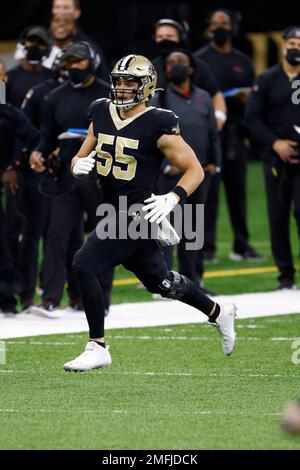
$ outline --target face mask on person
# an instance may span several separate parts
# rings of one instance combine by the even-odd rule
[[[167,77],[168,77],[170,81],[177,85],[179,85],[183,83],[188,77],[189,76],[188,67],[180,64],[173,64],[167,73]]]
[[[165,39],[157,43],[155,43],[156,53],[160,56],[165,56],[167,55],[175,49],[178,48],[183,47],[182,43],[181,42],[177,42],[172,40]]]
[[[26,50],[26,57],[27,61],[31,64],[37,64],[41,63],[46,54],[45,50],[43,50],[36,46],[29,46],[25,48]]]
[[[72,83],[73,88],[80,88],[87,77],[93,73],[93,72],[90,65],[88,68],[84,69],[69,68],[67,71],[68,73],[69,79]]]
[[[300,50],[295,48],[290,48],[285,50],[285,55],[284,53],[285,58],[290,65],[292,66],[296,66],[300,65]]]
[[[211,32],[211,37],[218,46],[222,46],[232,38],[232,31],[222,27],[218,27],[218,28]]]

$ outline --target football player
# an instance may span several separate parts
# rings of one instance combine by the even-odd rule
[[[146,102],[155,92],[157,81],[157,74],[151,62],[145,57],[131,54],[119,60],[110,74],[110,99],[100,99],[92,103],[90,110],[91,121],[87,138],[70,164],[74,178],[81,178],[89,174],[95,166],[101,181],[105,202],[110,203],[120,212],[119,196],[127,197],[128,207],[132,204],[144,204],[140,216],[145,218],[148,224],[159,223],[170,213],[179,202],[184,203],[187,197],[197,188],[204,178],[204,173],[200,163],[192,149],[181,137],[177,117],[172,111],[147,106]],[[208,316],[209,323],[217,327],[221,335],[223,350],[226,355],[231,355],[235,342],[234,319],[236,315],[236,306],[230,303],[222,305],[215,303],[208,297],[187,277],[168,270],[157,241],[153,239],[113,238],[100,239],[95,229],[79,251],[74,255],[73,268],[79,281],[86,315],[89,326],[89,340],[83,353],[63,366],[66,371],[83,371],[111,365],[112,360],[104,338],[104,324],[105,306],[102,287],[99,281],[99,274],[108,268],[122,264],[136,275],[149,291],[173,299],[177,299],[196,308]],[[151,194],[155,176],[164,158],[182,171],[183,175],[171,192],[159,196]],[[126,214],[128,224],[137,215],[129,210]],[[118,216],[114,223],[121,224]]]

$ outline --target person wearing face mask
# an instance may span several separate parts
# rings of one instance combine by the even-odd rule
[[[253,139],[260,145],[264,168],[272,251],[279,273],[279,289],[295,289],[295,268],[293,262],[290,238],[290,215],[292,206],[300,240],[300,122],[299,115],[300,45],[300,26],[291,26],[284,31],[283,36],[282,59],[280,63],[268,69],[256,79],[246,107],[245,120]]]
[[[40,84],[36,85],[29,90],[26,95],[21,106],[22,111],[24,112],[34,125],[35,127],[40,128],[43,114],[48,97],[51,91],[63,84],[67,79],[64,69],[60,65],[60,59],[63,53],[62,49],[56,56],[55,60],[53,61],[51,69],[52,73],[52,76],[44,82]]]
[[[9,233],[7,225],[7,208],[4,203],[3,192],[3,188],[14,193],[19,190],[14,165],[14,154],[16,149],[17,143],[21,142],[30,148],[34,148],[38,141],[40,136],[39,132],[30,122],[23,112],[9,104],[1,103],[0,108],[0,142],[1,148],[0,171],[0,311],[5,314],[17,314],[17,308],[16,287],[15,283],[16,273],[11,252],[9,248]]]
[[[46,29],[40,26],[30,26],[21,33],[20,40],[24,47],[25,53],[26,54],[20,65],[19,65],[7,71],[7,77],[6,98],[8,102],[17,107],[20,108],[28,90],[33,87],[33,86],[43,82],[52,76],[51,70],[49,70],[42,65],[43,60],[49,55],[52,44],[52,40],[51,36]]]
[[[164,88],[167,84],[168,78],[165,74],[164,66],[166,57],[171,51],[179,48],[183,48],[187,49],[188,45],[187,33],[179,22],[169,18],[165,18],[155,22],[154,44],[157,55],[152,61],[157,71],[158,77],[157,88]],[[218,129],[222,129],[226,120],[226,104],[215,77],[211,69],[203,60],[196,60],[194,64],[194,82],[196,86],[208,92],[212,99],[217,121]]]
[[[250,245],[246,209],[246,177],[247,155],[248,151],[244,141],[246,136],[243,122],[244,106],[250,91],[255,75],[254,69],[250,59],[245,55],[233,47],[232,40],[238,31],[239,15],[223,8],[209,12],[207,19],[207,36],[210,43],[194,53],[195,58],[205,61],[211,68],[225,96],[228,94],[226,101],[228,111],[226,123],[221,133],[222,153],[222,174],[214,179],[209,191],[208,202],[205,208],[207,222],[205,229],[205,258],[209,261],[217,262],[216,253],[216,226],[221,178],[224,183],[226,198],[234,237],[232,251],[228,257],[234,261],[261,261],[266,259],[256,251],[254,247]],[[239,93],[230,95],[231,89],[240,89]]]
[[[165,73],[168,79],[168,83],[165,93],[157,94],[151,101],[151,105],[171,110],[179,117],[182,136],[195,152],[205,172],[205,179],[196,191],[187,199],[187,203],[191,204],[193,211],[193,231],[197,231],[196,222],[196,204],[205,204],[211,177],[221,170],[221,153],[219,136],[211,98],[207,92],[195,86],[194,81],[195,60],[188,50],[178,48],[167,55],[165,62]],[[190,279],[208,295],[214,295],[214,293],[204,288],[202,279],[204,271],[203,264],[203,250],[185,250],[187,239],[183,236],[178,246],[179,272]],[[174,167],[164,164],[156,182],[156,193],[161,194],[170,191],[175,186],[181,175],[179,171]],[[172,247],[167,247],[163,249],[169,269],[172,269]]]
[[[43,82],[52,76],[51,71],[45,68],[42,64],[43,59],[47,57],[50,51],[52,43],[51,37],[45,28],[33,25],[25,29],[20,36],[20,41],[23,45],[26,53],[26,57],[22,59],[21,64],[7,71],[6,92],[6,101],[19,109],[27,93],[32,87]],[[17,203],[18,194],[13,194],[10,192],[6,192],[7,218],[10,246],[16,269],[19,264],[19,241],[22,228],[22,217],[17,207]],[[14,169],[9,175],[13,181],[18,177]],[[25,155],[22,151],[22,145],[16,150],[15,155]]]
[[[95,76],[94,52],[86,42],[75,42],[66,49],[60,59],[60,65],[66,72],[68,80],[49,94],[42,120],[41,130],[42,136],[40,142],[30,158],[31,169],[39,173],[44,173],[48,161],[47,157],[58,147],[58,156],[60,160],[60,168],[56,184],[58,196],[51,199],[50,215],[46,237],[43,268],[43,294],[42,305],[31,307],[31,312],[39,315],[50,316],[59,306],[63,293],[65,281],[65,270],[67,265],[81,245],[83,237],[84,212],[88,214],[92,230],[97,224],[96,210],[102,198],[101,190],[94,175],[83,181],[74,181],[69,168],[71,159],[85,138],[84,132],[89,126],[88,108],[94,100],[108,96],[108,84]],[[78,283],[68,284],[68,291],[70,306],[75,310],[82,310],[82,303]],[[112,271],[105,278],[107,306],[112,280]],[[78,238],[78,227],[81,227],[81,239]]]
[[[50,198],[42,194],[39,189],[43,176],[36,173],[31,169],[28,163],[29,151],[22,150],[25,158],[17,167],[17,173],[19,188],[16,200],[16,206],[20,215],[22,215],[21,234],[19,246],[18,263],[19,278],[18,289],[22,312],[29,312],[33,302],[37,278],[39,253],[38,247],[41,237],[45,238],[47,224],[49,219],[50,203]],[[52,67],[53,76],[44,82],[35,86],[28,91],[21,107],[22,110],[36,128],[40,129],[43,115],[48,97],[51,91],[63,83],[65,79],[57,57]]]

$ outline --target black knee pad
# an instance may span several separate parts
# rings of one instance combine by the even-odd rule
[[[161,296],[167,298],[178,299],[182,298],[184,295],[188,293],[189,289],[189,279],[185,276],[173,271],[169,271],[168,278],[164,279],[159,286]]]

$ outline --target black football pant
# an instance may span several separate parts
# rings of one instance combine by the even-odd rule
[[[170,280],[172,277],[159,246],[155,240],[129,239],[99,239],[96,230],[91,233],[84,245],[76,254],[73,261],[73,267],[79,282],[90,332],[90,338],[102,338],[104,334],[104,323],[105,301],[101,279],[102,274],[120,264],[134,273],[150,292],[164,294],[160,286],[164,280]],[[206,296],[202,292],[193,282],[186,278],[187,291],[179,300],[200,310],[207,315],[211,312],[214,306],[214,302]]]
[[[249,247],[249,236],[247,224],[246,197],[246,180],[247,158],[247,150],[239,127],[229,124],[221,134],[222,150],[222,173],[213,177],[207,196],[207,201],[205,207],[205,249],[216,249],[216,230],[218,210],[220,186],[221,180],[223,180],[229,215],[234,237],[233,246],[233,251],[242,253]]]
[[[66,277],[66,271],[69,272],[68,277],[68,293],[70,300],[81,302],[81,295],[78,282],[71,267],[74,255],[83,244],[84,232],[84,214],[87,214],[90,225],[94,228],[99,220],[96,215],[96,210],[102,199],[102,192],[96,179],[94,178],[89,178],[79,181],[72,177],[59,181],[57,191],[63,195],[52,199],[49,222],[46,239],[43,272],[43,300],[60,303],[63,293]],[[113,277],[113,271],[105,273],[104,285],[107,308],[109,307],[110,296]]]
[[[6,220],[3,209],[3,202],[2,185],[0,182],[0,308],[4,311],[10,311],[15,309],[17,303],[14,290],[14,282],[15,272],[12,258],[9,246],[8,235]]]
[[[280,273],[279,277],[279,281],[286,279],[293,281],[295,272],[293,262],[290,238],[290,215],[293,206],[293,212],[296,222],[299,240],[300,242],[300,165],[293,165],[281,162],[276,155],[270,154],[264,164],[264,172],[270,230],[271,234],[271,244],[273,256]]]

